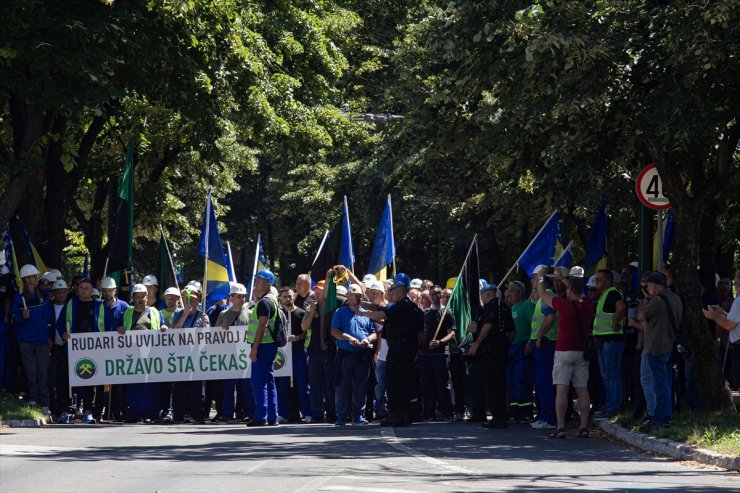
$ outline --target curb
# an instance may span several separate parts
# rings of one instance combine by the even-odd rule
[[[19,427],[38,427],[47,425],[50,422],[45,418],[37,418],[35,419],[9,420],[0,420],[0,426]]]
[[[608,421],[601,421],[598,426],[604,432],[630,445],[643,450],[685,461],[693,461],[708,465],[719,467],[740,472],[740,457],[721,454],[700,448],[681,442],[677,442],[666,439],[659,439],[640,432],[634,432]]]

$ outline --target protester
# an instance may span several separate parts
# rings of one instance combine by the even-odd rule
[[[284,377],[284,385],[278,387],[278,403],[281,416],[285,416],[288,422],[312,422],[309,393],[307,357],[305,349],[306,334],[302,330],[301,324],[306,312],[302,308],[295,305],[294,301],[296,294],[292,287],[284,286],[280,292],[281,309],[285,312],[288,325],[288,341],[291,345],[292,363],[293,373],[291,386],[291,377]]]
[[[374,355],[375,361],[375,371],[376,383],[374,388],[375,408],[375,417],[382,420],[387,417],[388,413],[387,404],[387,360],[388,348],[387,341],[383,340],[382,335],[383,323],[375,322],[375,331],[377,335]],[[385,293],[385,285],[381,282],[376,280],[371,283],[370,287],[367,291],[369,302],[381,306],[386,306]]]
[[[69,409],[71,405],[69,394],[69,382],[67,349],[61,335],[54,329],[51,337],[54,341],[51,347],[49,374],[50,409],[53,415],[58,417],[60,423],[68,423],[70,419]],[[68,297],[68,288],[66,282],[62,279],[58,279],[54,284],[51,291],[53,298],[53,311],[51,321],[52,327],[55,329]]]
[[[525,349],[530,337],[532,320],[535,306],[531,301],[526,298],[524,284],[519,281],[512,282],[506,291],[507,302],[510,306],[515,332],[513,339],[508,351],[507,379],[511,417],[518,423],[528,423],[532,422],[534,378],[534,362],[531,354],[525,354]]]
[[[545,265],[540,265],[533,271],[532,282],[536,289],[534,295],[535,308],[532,319],[530,341],[525,351],[525,355],[534,353],[536,403],[538,411],[537,420],[530,424],[533,429],[555,429],[557,421],[555,406],[555,396],[553,390],[552,372],[554,363],[555,347],[558,335],[558,325],[557,314],[551,306],[544,304],[538,294],[540,273],[547,269]],[[543,285],[548,295],[554,296],[553,285],[553,278],[551,274],[543,276]]]
[[[447,388],[448,378],[447,360],[445,350],[449,343],[455,339],[455,321],[453,313],[442,308],[440,301],[442,289],[438,286],[434,286],[428,290],[429,300],[431,305],[424,315],[424,327],[419,364],[421,377],[423,405],[422,410],[422,419],[427,420],[439,419],[441,421],[450,421],[453,416],[453,412],[449,389]]]
[[[722,329],[729,332],[728,340],[733,352],[733,359],[731,386],[735,389],[740,389],[740,296],[736,296],[729,311],[725,311],[721,306],[715,305],[710,306],[703,311],[705,317],[713,321]],[[740,293],[740,271],[736,271],[734,281],[737,293]]]

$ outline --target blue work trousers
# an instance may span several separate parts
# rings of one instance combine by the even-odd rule
[[[623,387],[621,375],[621,361],[625,346],[625,341],[610,341],[606,340],[598,350],[598,360],[600,372],[604,386],[606,406],[606,412],[610,414],[615,414],[619,412],[621,407],[623,394]]]
[[[277,421],[277,395],[274,377],[273,365],[277,352],[277,345],[274,343],[261,343],[257,351],[257,359],[252,365],[252,372],[251,377],[254,402],[255,407],[254,416],[255,421]]]
[[[251,379],[229,379],[223,381],[223,385],[224,393],[222,405],[225,419],[229,420],[234,418],[236,412],[242,412],[243,416],[253,418],[254,410],[254,400],[252,394]]]
[[[448,419],[452,417],[452,407],[450,393],[448,386],[449,376],[447,366],[447,359],[444,353],[436,354],[422,354],[419,361],[419,367],[421,380],[422,396],[422,417],[425,419],[435,419],[437,410],[442,417]]]
[[[316,351],[308,354],[308,379],[310,387],[310,401],[311,415],[316,419],[321,419],[325,412],[328,420],[335,415],[334,369],[335,352],[331,351]]]
[[[557,420],[555,410],[555,393],[552,378],[555,350],[555,342],[546,339],[542,339],[541,348],[534,347],[535,386],[538,408],[538,419],[552,425],[557,425]],[[530,341],[533,346],[535,341]]]
[[[339,349],[337,357],[339,362],[336,376],[337,382],[335,398],[335,407],[338,420],[346,417],[351,413],[351,419],[356,420],[365,415],[367,382],[371,365],[372,354],[368,351],[352,352]],[[349,408],[351,402],[351,410]]]
[[[532,406],[532,396],[534,385],[534,361],[532,355],[525,356],[525,349],[528,343],[524,342],[511,345],[508,350],[507,382],[510,404],[517,406]]]

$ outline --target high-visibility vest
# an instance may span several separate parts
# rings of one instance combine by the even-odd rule
[[[607,297],[611,292],[618,292],[616,288],[610,286],[600,297],[596,308],[596,312],[593,325],[593,335],[597,336],[608,335],[620,335],[624,333],[621,327],[616,330],[613,329],[614,317],[615,313],[604,312],[603,308]]]
[[[174,314],[175,312],[173,311],[171,312],[165,309],[164,309],[160,311],[160,312],[165,322],[165,324],[170,325]]]
[[[150,330],[160,330],[160,313],[156,308],[152,307],[147,307],[148,313],[151,325]],[[123,319],[123,326],[126,331],[131,330],[133,319],[134,306],[130,306],[124,314]]]
[[[260,299],[252,310],[251,310],[247,327],[247,341],[249,344],[253,344],[255,340],[257,329],[259,325],[259,319],[257,313],[257,306],[262,299],[266,298],[272,302],[274,309],[273,317],[269,320],[267,329],[266,329],[261,343],[274,343],[271,332],[275,330],[275,322],[277,315],[278,306],[277,299],[269,293]]]
[[[536,340],[539,332],[544,323],[546,317],[542,310],[542,301],[540,298],[536,304],[532,319],[530,340]],[[555,315],[555,320],[550,328],[544,337],[552,341],[557,341],[558,319],[557,312]],[[547,293],[553,296],[554,292],[548,289]]]
[[[66,332],[71,333],[73,322],[73,313],[72,305],[77,304],[78,300],[76,299],[71,299],[67,304],[65,310],[65,324]],[[97,324],[99,332],[105,332],[105,324],[104,307],[102,302],[93,302],[98,304]]]

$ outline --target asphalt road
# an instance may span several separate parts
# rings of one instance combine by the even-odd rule
[[[273,428],[249,429],[240,425],[58,425],[28,429],[10,428],[0,431],[0,489],[3,493],[26,492],[153,492],[172,493],[349,491],[355,493],[528,490],[533,491],[572,490],[632,491],[637,490],[689,492],[727,490],[740,491],[740,474],[651,456],[603,439],[576,439],[574,429],[567,440],[552,440],[544,433],[519,424],[504,430],[485,430],[467,423],[431,423],[390,430],[377,426],[285,425]]]

